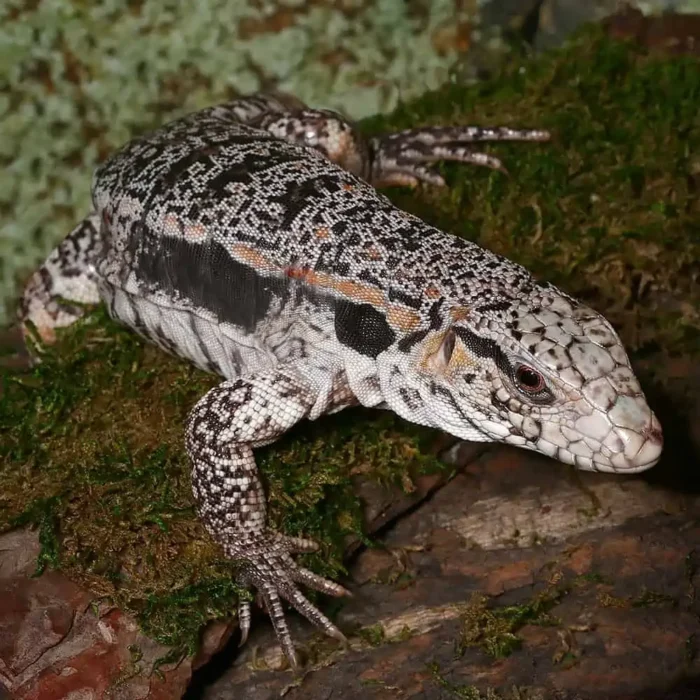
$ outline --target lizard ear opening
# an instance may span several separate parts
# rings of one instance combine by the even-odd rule
[[[447,369],[451,359],[455,346],[456,336],[453,330],[449,329],[444,335],[438,349],[430,359],[430,367],[437,373],[444,373]]]

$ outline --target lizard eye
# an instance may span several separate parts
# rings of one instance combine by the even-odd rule
[[[522,391],[527,394],[534,395],[540,394],[546,387],[544,377],[536,370],[524,364],[521,364],[516,367],[514,374],[516,386]]]

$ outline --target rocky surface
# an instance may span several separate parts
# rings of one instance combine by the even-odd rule
[[[246,649],[220,678],[191,696],[214,700],[239,696],[259,700],[285,695],[289,698],[487,697],[556,698],[611,698],[668,697],[674,684],[679,697],[697,698],[690,679],[700,673],[700,604],[695,590],[700,584],[700,495],[634,478],[628,479],[573,472],[543,458],[507,448],[496,448],[482,454],[428,501],[401,519],[387,532],[381,548],[362,551],[350,569],[354,599],[344,607],[336,620],[351,636],[348,650],[322,640],[303,624],[296,625],[295,634],[306,646],[308,670],[300,680],[279,669],[284,665],[267,623],[257,624]],[[523,619],[491,637],[499,612]],[[512,643],[512,652],[497,659],[487,652]],[[697,469],[697,458],[685,455],[687,469]]]
[[[89,700],[109,697],[123,700],[140,698],[167,699],[180,697],[188,685],[193,669],[204,663],[225,644],[234,625],[224,621],[213,624],[204,631],[202,648],[196,657],[176,662],[159,664],[169,650],[146,637],[132,618],[112,606],[102,604],[58,572],[51,571],[33,578],[39,547],[37,535],[24,529],[0,535],[0,697],[11,697],[17,700]],[[2,696],[3,685],[7,696]]]
[[[656,17],[647,17],[639,10],[630,6],[626,6],[618,12],[605,19],[604,25],[610,36],[620,39],[635,40],[653,50],[660,50],[670,54],[687,54],[700,56],[700,14],[684,14],[669,13]]]

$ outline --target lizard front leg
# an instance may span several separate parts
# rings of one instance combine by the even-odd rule
[[[300,583],[333,596],[350,595],[343,587],[297,565],[290,554],[315,550],[316,545],[309,540],[285,536],[269,529],[266,522],[266,499],[253,455],[253,449],[272,442],[303,418],[316,414],[318,395],[301,374],[288,367],[225,382],[209,391],[193,408],[188,418],[186,430],[186,448],[192,464],[192,484],[199,515],[212,537],[221,544],[226,556],[241,563],[239,582],[256,587],[264,601],[283,651],[292,666],[296,668],[296,657],[280,599],[285,599],[311,622],[336,639],[346,639],[334,624],[303,596],[296,584]],[[241,603],[239,614],[243,644],[247,637],[250,620],[249,603]]]
[[[444,187],[444,179],[429,166],[439,161],[454,161],[485,166],[506,172],[499,159],[474,149],[473,143],[489,141],[548,141],[550,133],[542,130],[518,130],[505,127],[427,127],[386,134],[367,140],[359,132],[353,123],[337,113],[325,110],[302,109],[285,113],[276,112],[264,114],[256,125],[283,139],[308,146],[321,152],[330,160],[375,186],[416,186],[420,181]]]

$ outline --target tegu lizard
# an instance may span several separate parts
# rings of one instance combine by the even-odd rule
[[[299,583],[337,597],[348,591],[298,565],[291,555],[315,549],[314,542],[273,531],[266,522],[266,501],[253,450],[272,442],[301,419],[314,419],[355,404],[390,409],[409,421],[438,428],[467,441],[498,441],[536,451],[583,469],[630,474],[654,466],[662,450],[662,430],[643,393],[618,336],[606,318],[548,283],[536,281],[523,267],[454,235],[442,232],[394,206],[374,185],[446,184],[430,165],[447,159],[502,169],[500,161],[473,148],[477,142],[507,140],[546,141],[547,131],[462,126],[421,128],[365,139],[342,115],[261,94],[191,114],[125,145],[98,168],[93,181],[93,210],[59,245],[25,287],[19,315],[25,329],[33,327],[43,341],[51,342],[55,329],[79,319],[83,308],[71,302],[105,302],[111,315],[163,349],[223,378],[193,406],[184,430],[198,515],[226,555],[240,564],[238,580],[259,590],[285,654],[294,667],[297,660],[283,612],[282,598],[329,635],[343,640],[339,629],[300,592]],[[239,616],[244,642],[250,626],[249,604],[241,602]]]

